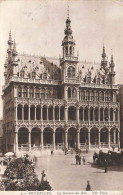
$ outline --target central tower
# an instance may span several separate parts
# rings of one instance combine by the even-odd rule
[[[77,76],[76,69],[78,68],[76,68],[78,61],[78,57],[75,57],[75,40],[73,38],[71,26],[71,21],[69,17],[69,9],[68,11],[68,16],[66,22],[66,29],[64,31],[65,35],[64,38],[62,42],[62,58],[60,60],[61,69],[61,73],[62,81],[65,83],[69,82],[70,84],[71,80],[75,83],[76,77]]]

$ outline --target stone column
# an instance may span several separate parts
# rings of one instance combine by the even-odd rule
[[[84,120],[84,106],[83,108],[83,122]]]
[[[24,122],[24,105],[22,105],[22,119]]]
[[[49,110],[47,106],[47,120],[49,120],[49,116],[48,118]]]
[[[116,144],[116,130],[114,130],[113,134],[114,134],[113,138],[114,137],[113,143]]]
[[[77,131],[77,149],[81,148],[80,147],[80,133],[78,129]]]
[[[53,122],[55,119],[55,107],[53,105]]]
[[[43,151],[43,132],[41,132],[41,148]]]
[[[68,148],[68,133],[69,132],[65,131],[65,148]]]
[[[36,105],[35,108],[35,120],[37,120],[36,115]]]
[[[99,142],[98,143],[100,149],[100,130],[99,132]]]
[[[68,118],[68,109],[66,105],[64,110],[65,112],[65,121],[67,124]]]
[[[79,108],[78,106],[76,110],[77,116],[77,121],[79,125]]]
[[[28,113],[28,119],[30,122],[30,106],[29,104]]]
[[[108,131],[108,140],[109,150],[110,148],[110,131]]]
[[[60,106],[59,108],[59,122],[60,120]]]
[[[98,109],[98,120],[100,123],[100,106]]]
[[[90,150],[90,131],[88,131],[88,146]]]
[[[104,118],[104,107],[103,110],[103,121],[105,121]]]
[[[15,108],[15,112],[16,114],[15,113],[16,116],[15,118],[17,122],[18,119],[17,112],[17,104]]]
[[[18,132],[15,132],[15,151],[17,154],[18,150]]]
[[[29,130],[29,151],[31,151],[31,132]]]
[[[118,151],[120,148],[120,134],[118,130]]]
[[[43,106],[41,104],[41,122],[43,119]]]
[[[53,132],[53,148],[55,151],[55,132]]]

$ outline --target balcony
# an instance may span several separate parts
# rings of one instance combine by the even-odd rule
[[[102,84],[88,83],[81,83],[80,86],[81,87],[93,88],[97,88],[108,89],[119,89],[119,86],[118,85],[114,85]]]

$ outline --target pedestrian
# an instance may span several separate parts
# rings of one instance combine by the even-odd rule
[[[81,155],[79,153],[79,165],[81,165]]]
[[[91,188],[90,181],[87,181],[86,191],[91,191],[92,189]]]
[[[85,165],[85,160],[84,155],[82,161],[83,159],[83,165]]]
[[[80,164],[79,163],[79,155],[77,153],[75,156],[76,161],[76,165]]]
[[[105,158],[104,165],[105,169],[105,173],[109,172],[108,171],[108,167],[107,169],[108,164]]]
[[[51,149],[51,155],[53,155],[53,149]]]
[[[41,174],[41,182],[42,182],[44,178],[45,170],[43,170]]]

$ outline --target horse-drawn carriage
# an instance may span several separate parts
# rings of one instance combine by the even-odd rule
[[[109,153],[105,153],[101,151],[98,153],[95,152],[93,156],[93,160],[94,164],[96,164],[100,166],[104,166],[105,162],[106,161],[109,166],[115,165],[119,165],[122,164],[122,157],[121,153],[114,152],[112,151],[107,152]]]

